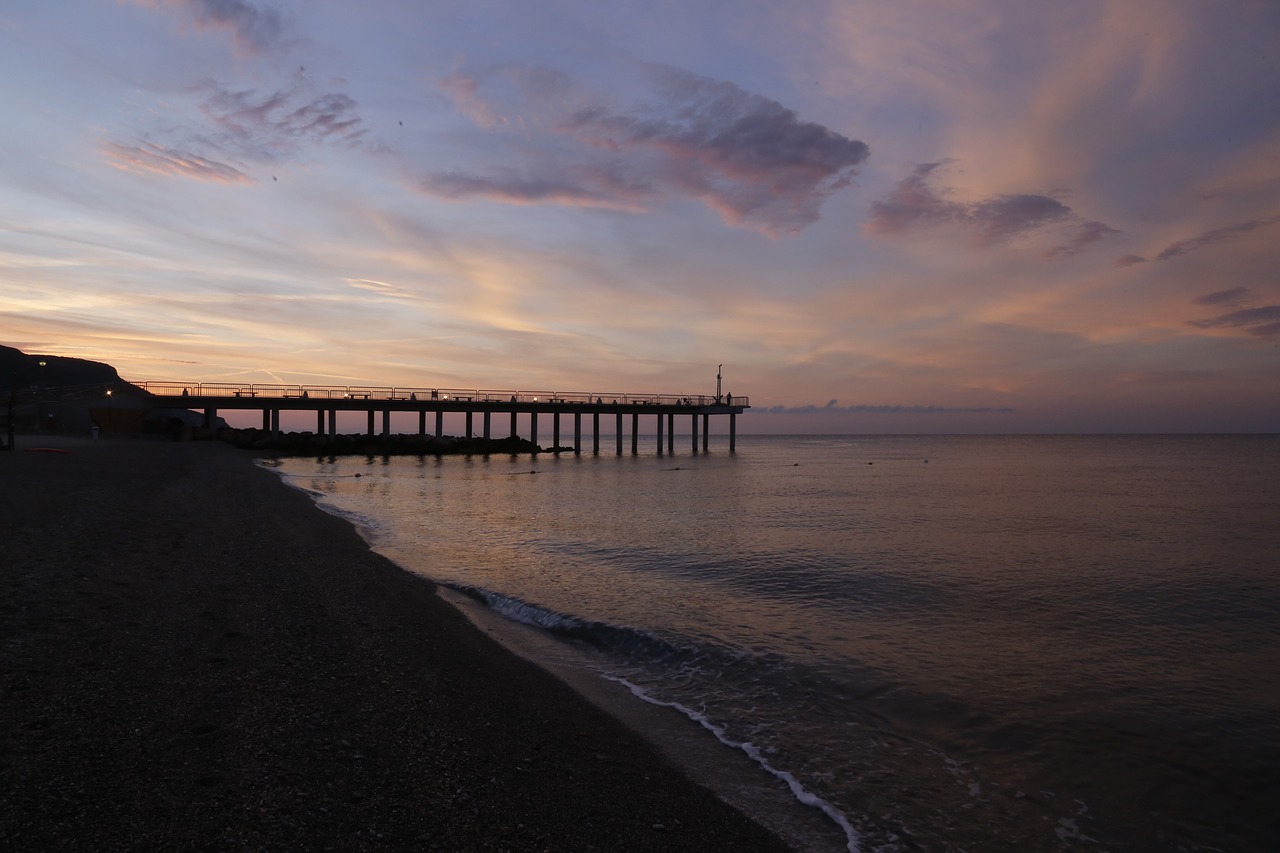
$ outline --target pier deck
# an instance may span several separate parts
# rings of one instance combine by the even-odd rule
[[[697,450],[700,431],[703,451],[709,448],[710,417],[729,416],[729,451],[736,451],[736,416],[749,407],[749,398],[733,395],[699,395],[457,389],[403,387],[157,382],[137,382],[151,396],[172,401],[176,407],[203,410],[207,426],[214,423],[219,410],[261,410],[264,430],[279,434],[281,411],[315,411],[317,434],[336,435],[338,412],[363,411],[368,413],[368,434],[374,435],[376,414],[382,412],[382,434],[389,434],[392,412],[418,412],[418,435],[427,435],[427,414],[434,413],[434,435],[443,435],[443,415],[456,412],[465,416],[466,437],[493,438],[493,415],[509,415],[511,436],[517,436],[517,415],[527,415],[530,441],[537,445],[539,415],[551,417],[554,447],[560,448],[560,419],[563,414],[573,416],[574,452],[582,452],[582,416],[591,415],[593,451],[599,453],[601,417],[613,417],[617,453],[623,453],[624,418],[630,416],[631,452],[637,452],[640,417],[655,417],[658,451],[663,449],[664,432],[668,451],[674,451],[676,417],[689,417],[693,450]],[[473,432],[475,415],[481,418],[481,432]]]

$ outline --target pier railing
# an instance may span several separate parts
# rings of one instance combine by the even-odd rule
[[[611,405],[710,406],[725,402],[736,406],[749,407],[749,399],[735,395],[720,401],[713,395],[655,393],[579,392],[411,387],[298,385],[257,383],[245,384],[219,382],[195,384],[163,381],[148,381],[133,383],[155,396],[180,398],[184,397],[337,400],[402,401],[439,401],[491,403],[574,404]]]

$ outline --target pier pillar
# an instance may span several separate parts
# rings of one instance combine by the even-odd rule
[[[278,439],[280,435],[280,409],[270,409],[271,418],[270,431],[273,439]]]
[[[657,439],[656,443],[658,456],[663,454],[663,441],[664,437],[663,422],[664,415],[660,414],[657,417],[656,431],[657,433]]]
[[[517,426],[517,413],[513,410],[510,415],[510,437],[515,439],[518,435]]]
[[[704,413],[702,416],[702,448],[704,452],[707,452],[709,448],[709,414]]]
[[[472,436],[473,432],[473,413],[470,409],[465,412],[465,430],[464,437],[469,440]]]
[[[325,431],[324,428],[324,410],[319,408],[316,412],[317,418],[316,435],[323,435]]]
[[[425,436],[426,428],[426,411],[424,409],[418,413],[418,434],[420,438]]]
[[[600,447],[600,416],[599,412],[593,412],[593,453],[598,455]]]
[[[270,430],[270,417],[271,411],[265,407],[262,411],[262,429],[264,432]]]
[[[491,412],[486,410],[483,414],[482,420],[483,426],[483,437],[485,441],[489,441],[491,437]]]
[[[328,421],[329,424],[328,429],[328,434],[331,439],[336,435],[336,421],[337,409],[331,409],[327,411],[329,416]]]
[[[382,415],[382,434],[384,438],[389,436],[390,432],[390,410],[383,410]]]
[[[440,439],[443,435],[443,410],[436,410],[435,427],[435,438]]]
[[[204,410],[204,427],[207,429],[213,429],[216,423],[217,413],[217,409],[210,407]]]
[[[537,445],[537,412],[533,411],[530,415],[530,431],[531,433],[530,440],[532,444]]]
[[[575,412],[574,417],[574,450],[575,454],[581,454],[581,412]]]
[[[560,445],[560,412],[556,412],[552,414],[553,420],[553,447],[557,452]]]
[[[736,413],[730,413],[729,449],[732,454],[736,449]]]
[[[674,455],[675,427],[675,413],[668,413],[667,417],[668,437],[668,452]]]
[[[372,408],[367,411],[367,433],[370,438],[375,434],[375,413]]]
[[[638,453],[639,413],[632,413],[631,432],[631,452],[633,456]]]
[[[691,436],[692,450],[696,455],[698,448],[698,417],[696,413],[691,416]]]
[[[618,456],[622,455],[623,449],[623,414],[620,412],[616,414],[616,426],[615,430],[616,436],[616,452]]]

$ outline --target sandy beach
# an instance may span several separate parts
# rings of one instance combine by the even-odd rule
[[[223,444],[20,438],[18,452],[0,454],[0,532],[4,559],[0,581],[0,848],[11,850],[625,850],[769,851],[786,849],[782,842],[664,761],[646,741],[541,669],[503,649],[437,596],[432,585],[371,552],[350,525],[323,512],[241,452]],[[60,448],[67,453],[26,452],[33,445]]]

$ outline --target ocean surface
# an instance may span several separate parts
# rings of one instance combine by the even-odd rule
[[[713,435],[711,452],[657,454],[651,436],[639,454],[289,459],[277,470],[360,528],[375,548],[406,568],[470,595],[512,620],[537,626],[586,671],[696,721],[727,750],[740,750],[759,766],[759,782],[819,812],[834,832],[811,846],[856,851],[1276,851],[1280,844],[1280,436],[739,437],[734,455]]]

